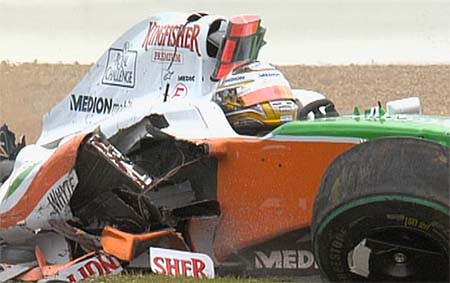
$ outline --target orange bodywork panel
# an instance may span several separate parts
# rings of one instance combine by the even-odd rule
[[[96,252],[91,252],[84,255],[78,258],[67,263],[63,264],[48,265],[42,251],[39,246],[36,246],[35,252],[37,261],[38,262],[38,266],[26,272],[18,277],[16,278],[22,281],[37,281],[44,278],[44,277],[56,275],[59,272],[81,261],[94,255]]]
[[[133,234],[124,232],[109,226],[106,226],[103,231],[102,236],[102,245],[105,252],[118,258],[122,260],[129,261],[133,260],[136,255],[137,250],[139,250],[139,246],[143,246],[148,247],[148,242],[161,237],[168,236],[174,233],[176,229],[169,229],[142,234]],[[137,255],[140,253],[138,251]]]
[[[259,139],[249,138],[239,138],[235,139],[209,141],[210,154],[218,158],[218,179],[217,198],[221,205],[222,217],[215,234],[214,249],[217,260],[222,261],[239,250],[255,245],[287,232],[310,226],[312,221],[312,211],[316,194],[320,186],[322,176],[332,161],[339,155],[356,144],[355,143],[332,141],[299,141]]]
[[[16,278],[21,281],[31,282],[35,282],[43,278],[43,276],[42,271],[40,267],[35,267],[21,275],[20,276]]]
[[[167,229],[141,234],[133,234],[124,232],[110,226],[106,226],[103,231],[101,240],[104,251],[109,254],[121,260],[127,261],[131,261],[138,255],[148,249],[150,245],[159,246],[165,246],[180,250],[187,250],[188,248],[181,236],[173,229]]]
[[[5,229],[9,228],[28,217],[39,202],[52,186],[61,178],[74,167],[76,160],[79,147],[83,140],[88,134],[83,134],[73,138],[58,148],[54,154],[42,165],[37,174],[31,183],[25,194],[12,209],[0,214],[0,228]]]

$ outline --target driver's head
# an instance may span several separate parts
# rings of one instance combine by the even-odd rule
[[[245,134],[257,135],[266,133],[283,123],[295,120],[297,116],[298,106],[293,96],[289,83],[282,73],[273,67],[272,65],[256,62],[239,67],[222,80],[214,97],[214,101],[220,105],[224,111],[231,125],[238,133]]]

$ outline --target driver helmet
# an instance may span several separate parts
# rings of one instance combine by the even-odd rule
[[[269,64],[263,64],[258,62],[254,62],[237,68],[230,74],[222,79],[214,96],[213,100],[220,105],[224,112],[232,127],[240,134],[259,135],[263,135],[283,123],[289,122],[297,119],[298,105],[294,97],[289,83],[282,73],[273,66]]]

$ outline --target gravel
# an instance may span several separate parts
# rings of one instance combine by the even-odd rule
[[[351,113],[355,105],[363,108],[375,106],[379,100],[384,104],[389,100],[413,96],[417,96],[421,98],[424,114],[450,116],[450,65],[359,65],[337,66],[312,66],[299,65],[295,66],[282,66],[278,67],[285,73],[293,88],[311,89],[327,95],[336,105],[340,113]],[[34,142],[41,131],[43,114],[69,93],[90,67],[89,65],[47,64],[28,63],[15,65],[3,61],[0,65],[0,124],[6,123],[19,135],[26,134],[28,142]]]

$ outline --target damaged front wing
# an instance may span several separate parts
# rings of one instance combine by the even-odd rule
[[[170,186],[185,187],[190,181],[171,180],[181,169],[199,161],[205,153],[204,146],[185,141],[170,140],[171,143],[181,144],[180,148],[175,146],[176,151],[183,156],[181,163],[176,165],[161,176],[150,176],[116,148],[99,133],[94,133],[86,136],[80,143],[74,168],[78,178],[78,183],[69,201],[70,213],[64,216],[49,218],[48,222],[53,231],[63,236],[71,245],[73,261],[48,264],[40,247],[35,247],[35,261],[12,265],[4,264],[0,277],[0,283],[14,278],[26,281],[49,280],[63,280],[74,282],[85,278],[107,274],[118,274],[122,269],[120,261],[129,264],[137,257],[148,252],[150,246],[173,248],[188,251],[189,247],[184,238],[176,229],[180,223],[192,217],[202,215],[220,215],[220,208],[217,201],[195,197],[195,191],[190,198],[181,198],[168,206],[153,203],[153,196],[158,196],[158,190],[170,190]],[[171,195],[166,192],[162,195],[166,197]],[[195,152],[182,152],[191,149]]]

